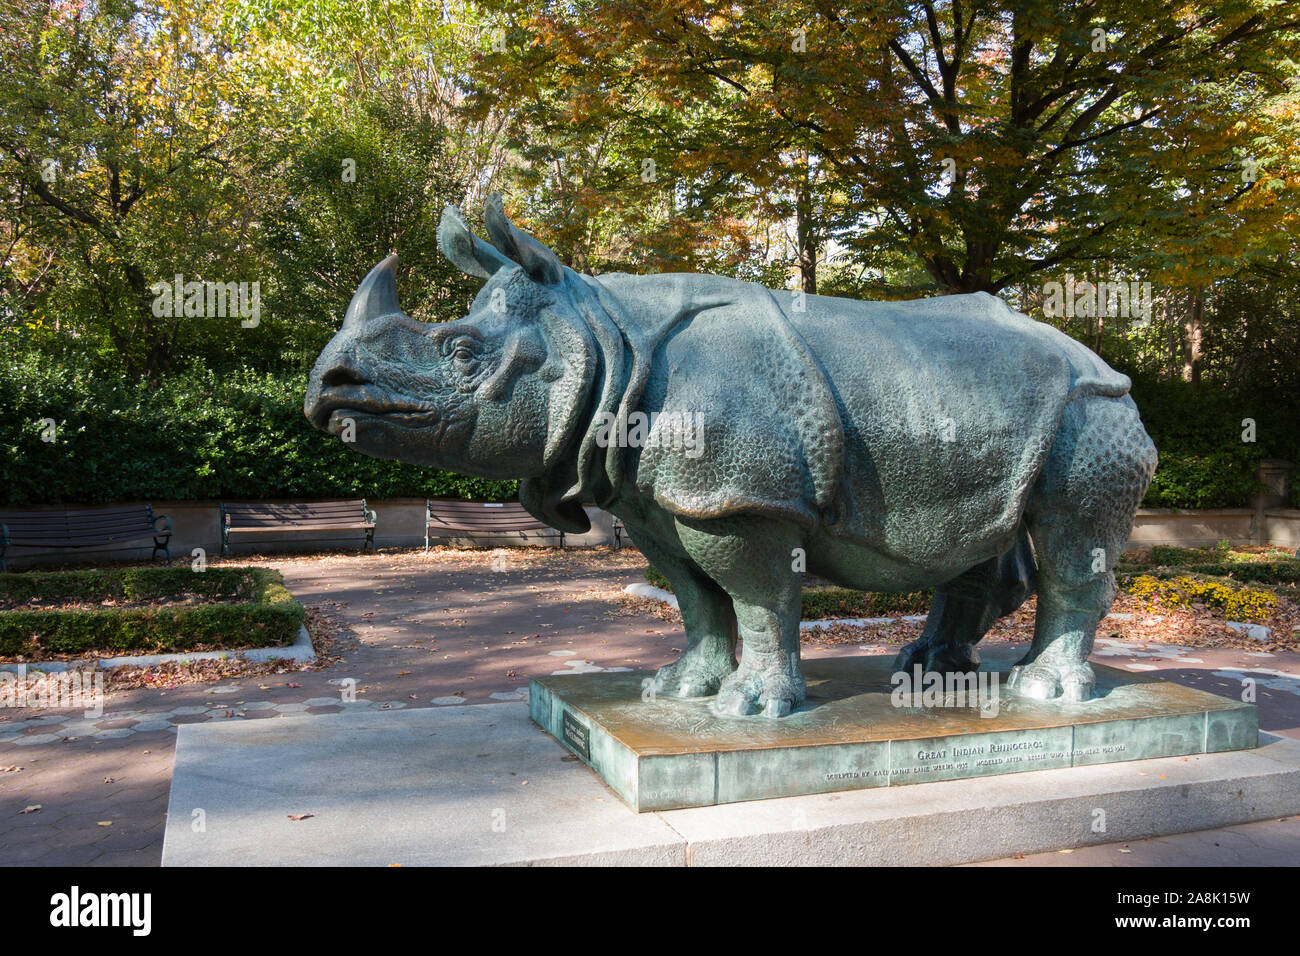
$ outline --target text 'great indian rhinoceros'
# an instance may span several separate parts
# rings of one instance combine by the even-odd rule
[[[1095,689],[1087,655],[1115,592],[1113,570],[1157,461],[1129,392],[1130,382],[1078,342],[983,293],[900,302],[867,302],[773,291],[744,281],[699,274],[585,276],[566,268],[546,246],[512,225],[493,196],[484,216],[492,245],[473,236],[460,212],[449,206],[439,228],[439,247],[456,266],[487,281],[464,319],[434,324],[412,320],[397,305],[393,256],[372,270],[355,293],[341,329],[316,361],[304,407],[313,424],[338,435],[350,418],[355,448],[367,454],[491,478],[521,478],[520,500],[533,515],[569,533],[590,529],[583,502],[619,515],[644,555],[673,583],[689,640],[682,656],[657,674],[659,692],[684,697],[712,696],[718,714],[783,716],[805,701],[799,637],[802,569],[850,588],[887,592],[933,586],[937,591],[922,636],[899,653],[898,670],[968,671],[979,665],[975,646],[993,622],[1038,592],[1035,640],[1009,681],[1014,693],[1037,699],[1087,700]]]

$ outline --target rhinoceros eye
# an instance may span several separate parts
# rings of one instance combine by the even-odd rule
[[[466,376],[471,376],[477,371],[479,364],[479,350],[476,343],[473,339],[466,337],[457,340],[451,344],[450,355],[454,367],[459,374]]]

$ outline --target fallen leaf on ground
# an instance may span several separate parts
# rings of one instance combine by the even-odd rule
[[[36,812],[42,809],[42,805],[31,805],[20,811],[20,814],[28,814]]]
[[[314,814],[307,813],[309,814],[289,814],[288,818],[293,821],[300,821],[314,817]]]
[[[109,827],[113,825],[113,821],[101,821],[97,822],[97,826],[102,827]]]

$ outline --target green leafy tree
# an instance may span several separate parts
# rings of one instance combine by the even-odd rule
[[[1243,201],[1254,189],[1275,189],[1295,165],[1288,147],[1260,118],[1294,78],[1300,42],[1293,10],[1269,0],[1234,0],[1201,8],[1150,2],[1024,0],[996,3],[882,1],[833,6],[812,0],[779,4],[613,0],[584,3],[521,0],[503,6],[531,41],[529,56],[499,59],[500,72],[482,77],[507,89],[568,90],[580,72],[582,90],[633,90],[664,105],[726,103],[726,128],[719,128],[707,160],[757,184],[773,181],[772,165],[807,152],[832,173],[856,216],[836,237],[845,250],[864,264],[885,250],[903,252],[923,267],[933,288],[942,292],[998,291],[1054,269],[1127,257],[1154,244],[1167,255],[1180,243],[1200,248],[1204,236],[1257,235],[1275,213]],[[1250,158],[1259,175],[1243,182],[1242,160]],[[678,130],[665,126],[665,151]]]

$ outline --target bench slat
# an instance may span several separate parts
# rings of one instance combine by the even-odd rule
[[[456,521],[441,521],[435,520],[429,522],[429,528],[446,528],[455,530],[491,532],[502,531],[547,530],[550,526],[537,522],[521,522],[485,524]]]
[[[250,512],[250,514],[262,514],[266,511],[361,511],[360,498],[356,501],[289,502],[269,503],[265,505],[249,502],[222,502],[221,507],[230,512]]]
[[[95,520],[85,519],[72,520],[65,523],[67,528],[75,530],[80,529],[94,530],[119,528],[130,529],[153,526],[153,522],[145,520],[143,516],[137,515]]]
[[[229,524],[234,525],[255,525],[261,523],[296,523],[304,521],[349,522],[366,521],[360,510],[346,514],[324,515],[313,513],[243,516],[233,516]]]
[[[374,526],[370,524],[357,522],[352,524],[289,524],[253,527],[247,526],[232,526],[227,530],[232,534],[278,533],[296,531],[327,531],[350,530],[368,530]]]
[[[8,520],[9,518],[38,520],[43,519],[93,518],[108,517],[137,516],[147,513],[145,508],[141,507],[133,508],[113,508],[64,511],[60,510],[36,511],[19,510],[13,511],[0,511],[0,520]]]

